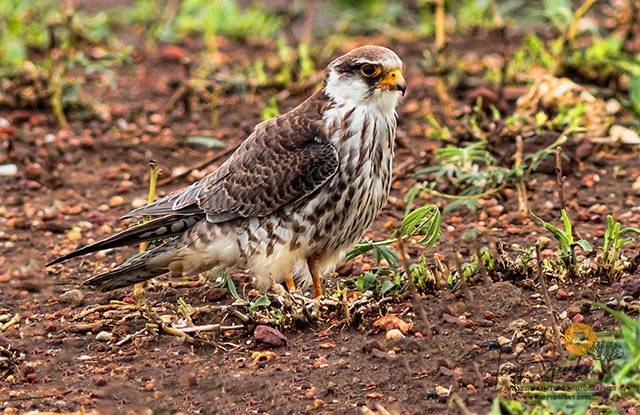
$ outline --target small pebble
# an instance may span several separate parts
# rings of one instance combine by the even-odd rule
[[[634,192],[638,195],[640,195],[640,175],[634,182],[631,187]]]
[[[134,198],[131,203],[132,208],[139,208],[147,204],[147,200],[142,198]]]
[[[401,330],[397,329],[391,329],[386,332],[385,337],[386,340],[392,340],[399,339],[405,337]]]
[[[542,249],[548,248],[551,244],[551,239],[545,236],[541,236],[537,239],[537,243],[540,247]]]
[[[503,336],[499,336],[497,340],[499,345],[502,346],[506,344],[510,344],[511,342],[512,341],[508,338]]]
[[[287,341],[286,337],[278,330],[272,327],[264,325],[257,325],[254,331],[254,338],[259,341],[276,347],[285,345]]]
[[[65,292],[59,296],[60,302],[75,305],[80,305],[83,303],[85,296],[81,290],[77,289],[73,289]]]
[[[96,340],[106,342],[112,341],[114,337],[113,333],[105,331],[100,331],[96,336]]]
[[[109,206],[114,207],[120,206],[126,203],[124,197],[116,195],[116,196],[111,197],[109,201]]]

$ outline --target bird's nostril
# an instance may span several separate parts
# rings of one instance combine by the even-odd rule
[[[394,73],[392,73],[392,78],[395,78],[396,76],[396,74]]]

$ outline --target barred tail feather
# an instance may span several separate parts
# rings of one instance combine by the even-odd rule
[[[93,276],[83,282],[83,285],[89,286],[102,291],[108,291],[128,286],[145,281],[169,272],[169,265],[174,259],[181,245],[179,240],[175,239],[150,250],[145,251],[131,257],[115,268],[104,273]]]
[[[68,254],[50,261],[46,266],[50,266],[70,259],[106,249],[136,244],[141,242],[170,237],[184,232],[203,219],[203,215],[193,215],[189,216],[169,215],[129,228],[107,238],[86,246],[84,246]]]

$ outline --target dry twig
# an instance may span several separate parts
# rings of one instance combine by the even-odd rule
[[[554,309],[549,296],[546,282],[542,268],[542,261],[540,253],[540,246],[536,243],[535,247],[536,251],[537,270],[537,274],[536,279],[540,281],[540,286],[542,294],[552,325],[556,342],[556,351],[560,351],[561,341],[561,337],[559,325]]]
[[[562,147],[558,146],[556,149],[555,159],[555,163],[556,183],[558,190],[558,196],[560,207],[563,211],[565,208],[565,204],[563,188],[564,186],[564,178],[562,168],[562,164],[561,155]]]

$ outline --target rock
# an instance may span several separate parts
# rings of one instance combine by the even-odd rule
[[[286,337],[278,330],[269,326],[263,325],[258,325],[254,331],[254,338],[259,341],[277,347],[285,345],[287,341]]]
[[[612,115],[617,113],[621,110],[621,105],[619,101],[613,98],[611,98],[605,102],[605,106],[607,113]]]
[[[329,366],[329,362],[328,361],[325,357],[321,356],[313,361],[313,367],[317,369],[322,368],[328,367]]]
[[[16,176],[18,172],[18,167],[14,164],[3,164],[5,165],[0,165],[0,176]]]
[[[100,331],[96,336],[96,340],[106,342],[112,341],[114,337],[113,333],[106,331]]]
[[[120,206],[126,203],[124,198],[121,196],[116,195],[116,196],[111,197],[109,201],[109,206],[114,207]]]
[[[131,203],[131,207],[135,209],[135,208],[139,208],[147,204],[149,202],[145,199],[141,198],[134,198]]]
[[[623,144],[640,144],[640,135],[634,130],[618,125],[613,125],[609,131],[609,135],[614,142],[619,142]]]
[[[82,237],[81,229],[78,227],[73,227],[72,229],[68,231],[66,235],[68,240],[74,242],[78,241],[83,238]]]
[[[441,397],[446,397],[450,395],[451,389],[446,388],[439,385],[435,387],[435,390],[438,396]]]
[[[639,298],[640,296],[640,280],[634,279],[628,279],[623,282],[622,285],[623,290],[623,294],[626,295],[630,296],[634,298]]]
[[[512,341],[508,338],[503,336],[499,336],[497,340],[499,345],[502,346],[506,344],[510,344],[511,342]]]
[[[580,313],[581,311],[581,306],[579,303],[575,303],[568,307],[566,311],[567,315],[569,318],[573,318],[575,315]]]
[[[558,289],[556,293],[556,299],[560,300],[564,300],[568,298],[569,294],[563,289]]]
[[[81,290],[77,289],[72,289],[67,291],[60,295],[59,300],[63,303],[75,305],[80,305],[83,303],[85,296]]]
[[[391,329],[386,332],[385,337],[386,340],[394,340],[398,339],[403,338],[405,337],[401,330],[397,329]]]
[[[487,210],[488,215],[495,218],[499,217],[504,211],[504,206],[500,205],[494,205],[496,206],[489,207]]]
[[[634,182],[632,185],[632,189],[636,194],[640,195],[640,175]]]

